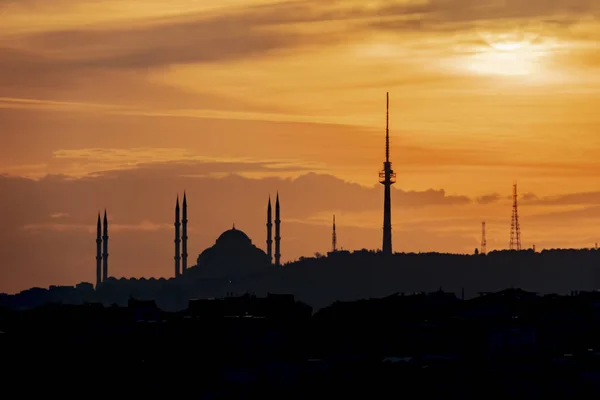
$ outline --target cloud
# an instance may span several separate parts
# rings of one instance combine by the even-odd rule
[[[101,27],[37,33],[22,38],[21,44],[38,53],[46,55],[46,62],[52,66],[83,69],[110,68],[139,70],[140,69],[164,67],[170,65],[224,61],[231,61],[264,56],[274,51],[297,48],[306,45],[317,45],[321,46],[337,41],[336,37],[331,35],[302,34],[286,29],[276,29],[280,23],[291,22],[298,19],[280,21],[283,12],[292,11],[285,3],[272,8],[258,7],[239,12],[228,13],[216,16],[207,16],[202,14],[173,18],[174,17],[151,20],[143,24],[106,28]]]
[[[54,213],[49,216],[54,219],[59,219],[69,217],[69,213],[59,212],[58,213]]]
[[[25,231],[30,231],[35,233],[46,232],[77,232],[96,233],[96,227],[92,224],[69,224],[47,223],[41,224],[26,224],[21,229]],[[172,225],[167,223],[159,224],[147,220],[143,220],[137,224],[112,224],[109,218],[110,232],[124,232],[137,231],[154,232],[160,230],[172,230]]]
[[[493,193],[491,194],[482,195],[476,199],[477,203],[482,204],[489,204],[497,202],[503,198],[504,197],[497,193]]]
[[[189,150],[181,148],[134,148],[126,149],[104,148],[86,148],[82,149],[64,149],[55,151],[53,157],[59,161],[78,165],[78,169],[70,168],[73,176],[85,176],[124,177],[130,174],[140,175],[151,174],[155,178],[159,175],[168,177],[177,175],[186,176],[206,176],[214,174],[256,172],[278,172],[315,170],[319,167],[300,160],[256,160],[237,158],[218,158],[193,155]]]
[[[525,201],[530,201],[538,199],[537,195],[536,195],[533,193],[525,193],[522,195],[522,199]]]
[[[585,192],[583,193],[576,193],[560,195],[539,197],[530,193],[524,195],[524,200],[528,201],[529,204],[552,206],[577,205],[600,205],[600,192]]]
[[[492,6],[497,2],[467,0],[416,2],[405,1],[370,5],[363,2],[320,1],[306,0],[242,7],[217,15],[203,13],[149,20],[144,23],[118,27],[95,27],[38,33],[24,37],[16,43],[45,57],[22,54],[20,64],[26,64],[29,69],[41,66],[69,69],[85,69],[110,68],[136,70],[182,64],[225,62],[265,56],[273,52],[312,46],[322,47],[358,39],[367,27],[375,27],[412,32],[419,29],[438,30],[449,24],[462,28],[467,24],[482,20],[516,18],[529,19],[547,16],[566,15],[574,18],[599,8],[591,2],[581,0],[575,4],[567,0],[549,3],[544,1],[508,2],[504,7]],[[298,29],[298,24],[321,22],[331,24],[335,21],[347,21],[346,25],[330,30],[325,34]],[[371,21],[368,26],[360,27],[354,20]]]

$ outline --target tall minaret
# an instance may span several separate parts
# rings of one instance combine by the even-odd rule
[[[106,281],[108,277],[108,255],[109,257],[108,248],[108,238],[109,240],[108,231],[108,226],[107,213],[105,208],[104,219],[104,225],[103,238],[102,236],[103,242],[103,275],[102,282]]]
[[[383,254],[390,255],[392,254],[392,239],[391,216],[391,185],[395,184],[396,175],[392,169],[392,164],[389,159],[389,93],[386,93],[386,150],[384,166],[383,170],[379,173],[379,182],[384,185],[384,209],[383,232],[383,237],[382,250]]]
[[[180,236],[180,213],[179,200],[177,195],[175,211],[175,221],[174,225],[175,229],[175,241],[174,239],[175,247],[175,254],[174,258],[175,262],[175,277],[179,277],[180,273],[180,241],[181,243]]]
[[[271,264],[273,263],[273,258],[272,247],[273,243],[272,236],[272,208],[271,204],[270,195],[268,200],[267,215],[267,225],[266,223],[267,231],[267,238],[266,242],[267,246],[267,253],[270,265]]]
[[[97,225],[97,235],[96,242],[97,246],[96,263],[96,288],[98,288],[102,281],[102,275],[101,262],[102,258],[101,249],[102,244],[101,219],[100,212],[98,212]]]
[[[332,241],[332,252],[336,252],[337,250],[337,239],[336,230],[335,215],[333,215],[333,222]]]
[[[181,273],[184,274],[187,269],[187,238],[188,240],[187,231],[187,207],[186,194],[184,190],[182,217],[182,268]]]
[[[275,211],[275,266],[281,266],[280,260],[281,256],[280,251],[280,239],[281,241],[280,232],[280,210],[279,197],[277,192]]]

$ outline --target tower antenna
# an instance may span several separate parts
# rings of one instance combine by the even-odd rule
[[[482,223],[481,246],[480,254],[485,255],[487,251],[486,245],[487,247],[486,234],[486,224],[484,220]]]
[[[336,230],[335,215],[333,215],[333,222],[332,241],[332,252],[336,252],[337,250],[337,241]]]
[[[385,153],[386,158],[386,162],[389,162],[389,93],[390,92],[386,93],[386,155]]]
[[[511,225],[510,238],[509,249],[514,250],[521,251],[521,236],[519,219],[518,212],[518,204],[517,185],[516,181],[513,185],[513,199],[512,214]]]
[[[389,158],[389,91],[386,95],[386,158],[384,164],[383,169],[379,174],[379,181],[384,187],[384,210],[383,233],[382,251],[384,255],[392,255],[392,240],[391,217],[391,187],[396,181],[396,175],[392,169],[392,165]]]

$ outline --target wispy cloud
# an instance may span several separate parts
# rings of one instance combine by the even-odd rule
[[[22,230],[26,231],[37,232],[37,233],[46,231],[63,232],[79,232],[96,233],[96,227],[89,224],[72,224],[50,223],[44,223],[42,224],[27,224],[22,227]],[[161,230],[171,230],[173,225],[164,223],[162,224],[152,222],[147,220],[144,220],[137,224],[113,224],[109,222],[111,231],[121,232],[136,231],[153,232]]]
[[[51,218],[56,219],[64,218],[69,217],[69,213],[59,212],[58,213],[54,213],[50,215]]]

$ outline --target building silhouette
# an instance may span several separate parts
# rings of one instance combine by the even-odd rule
[[[201,260],[203,265],[214,264],[216,258],[228,264],[232,264],[232,257],[222,257],[228,250],[251,257],[248,264],[263,266],[265,259],[261,256],[266,255],[267,264],[273,265],[273,229],[271,200],[269,195],[267,207],[267,252],[260,251],[262,255],[256,252],[257,249],[245,233],[235,228],[235,223],[232,229],[225,232],[220,236],[215,245],[207,249],[198,256],[197,263],[192,268],[199,266]],[[187,259],[187,226],[188,222],[187,215],[187,197],[185,191],[180,209],[179,197],[176,198],[174,227],[175,231],[174,277],[178,278],[186,274],[188,270]],[[277,192],[275,208],[275,266],[281,266],[281,243],[280,228],[281,224],[279,196]],[[244,271],[234,271],[237,267],[230,266],[225,273],[228,277],[236,276],[237,272],[245,275]],[[213,271],[209,276],[219,276],[224,274],[218,274]],[[235,260],[233,264],[242,264],[241,260]],[[98,249],[98,258],[101,255]],[[197,276],[197,271],[192,275]],[[100,241],[100,232],[98,236]]]

